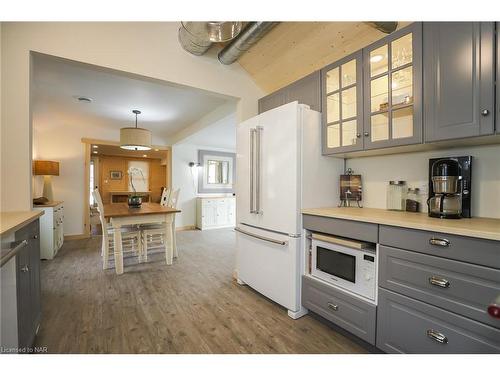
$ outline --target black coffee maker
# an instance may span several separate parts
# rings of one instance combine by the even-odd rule
[[[471,170],[472,156],[461,156],[463,157],[439,158],[429,160],[429,197],[427,201],[429,216],[434,217],[450,219],[471,218]]]

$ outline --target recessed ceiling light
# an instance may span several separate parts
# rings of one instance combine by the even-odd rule
[[[93,145],[92,147],[96,149],[100,146],[97,145]]]
[[[370,58],[370,62],[375,63],[382,61],[383,58],[385,58],[381,55],[375,55]]]
[[[143,154],[143,157],[146,158],[148,156],[145,154]]]
[[[94,100],[92,98],[86,97],[81,96],[76,99],[80,102],[86,103],[90,103]]]
[[[97,151],[93,151],[94,155],[95,154],[99,153]]]
[[[155,149],[156,152],[160,151],[158,150],[160,149]]]

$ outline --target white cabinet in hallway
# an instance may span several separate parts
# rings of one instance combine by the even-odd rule
[[[36,210],[44,211],[44,215],[40,216],[40,259],[53,259],[63,244],[64,240],[64,232],[63,228],[64,220],[64,207],[62,201],[56,201],[54,202],[50,202],[44,205],[39,205],[32,207]]]
[[[203,230],[230,227],[235,227],[235,197],[197,197],[197,228]]]

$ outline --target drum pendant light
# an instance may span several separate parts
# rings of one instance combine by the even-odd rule
[[[137,127],[137,115],[142,113],[138,110],[131,110],[135,115],[135,127],[128,127],[120,129],[120,148],[130,150],[151,150],[151,133],[149,130]]]

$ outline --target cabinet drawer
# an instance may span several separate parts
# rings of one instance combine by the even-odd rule
[[[40,229],[39,220],[37,219],[16,231],[15,236],[16,241],[20,241],[25,239],[29,240],[33,240],[35,237],[39,237],[39,233]]]
[[[355,221],[332,218],[311,215],[303,215],[303,227],[308,230],[330,234],[374,243],[378,242],[378,225],[374,224]]]
[[[379,243],[385,245],[425,253],[450,259],[453,259],[500,269],[500,241],[487,240],[441,233],[381,225],[379,233]]]
[[[381,288],[378,295],[377,334],[377,347],[385,352],[392,353],[450,354],[455,353],[500,353],[500,330],[430,305]],[[440,339],[447,342],[439,342]]]
[[[415,252],[380,246],[379,259],[379,286],[389,289],[448,310],[458,314],[463,315],[490,325],[500,328],[500,319],[493,318],[487,312],[487,308],[500,294],[500,270],[485,267],[427,255]]]
[[[366,341],[374,345],[375,341],[376,306],[365,302],[339,290],[307,276],[302,276],[302,305]]]

